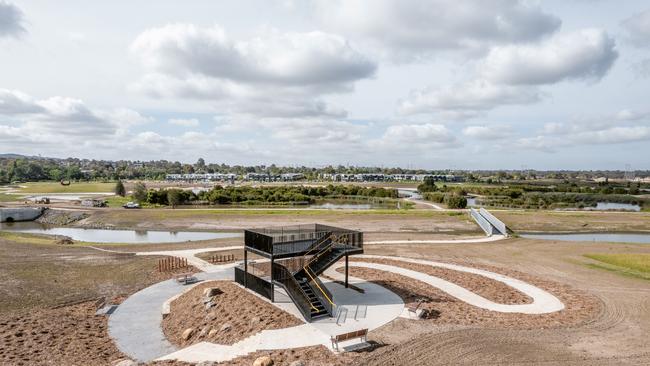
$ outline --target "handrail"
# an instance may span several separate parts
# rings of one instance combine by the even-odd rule
[[[287,292],[292,298],[295,297],[296,292],[301,296],[303,300],[302,302],[294,300],[297,305],[308,304],[313,310],[318,311],[318,309],[308,300],[309,298],[302,288],[300,286],[297,281],[288,269],[280,264],[275,263],[273,268],[277,271],[282,273],[278,276],[272,276],[275,278],[284,286]],[[302,305],[297,307],[303,309]]]
[[[325,297],[328,302],[333,305],[335,305],[334,304],[330,298],[324,291],[311,273],[310,273],[308,269],[306,272],[317,287]]]

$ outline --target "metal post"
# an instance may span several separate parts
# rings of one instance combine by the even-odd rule
[[[345,288],[348,288],[348,255],[346,255],[345,258]]]
[[[271,257],[271,302],[274,302],[274,281],[273,283],[274,277],[273,279],[274,258],[272,254]]]
[[[247,259],[247,251],[245,248],[244,253],[244,268],[245,272],[244,279],[244,285],[246,289],[248,287],[247,284],[248,273],[247,268],[248,268]]]

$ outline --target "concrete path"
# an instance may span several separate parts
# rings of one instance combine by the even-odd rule
[[[556,297],[544,290],[523,281],[492,272],[469,267],[432,261],[386,256],[361,255],[357,258],[369,258],[388,259],[449,269],[483,276],[503,283],[525,294],[533,299],[533,303],[527,304],[508,305],[495,303],[451,282],[419,272],[400,267],[374,263],[360,262],[351,262],[350,265],[387,271],[413,278],[429,284],[471,305],[488,310],[507,313],[542,314],[556,312],[564,309],[564,304]]]
[[[422,240],[418,239],[410,240],[398,240],[376,241],[364,241],[364,245],[383,244],[445,244],[468,243],[478,243],[491,242],[501,240],[507,238],[502,235],[494,235],[489,237],[482,236],[482,237],[459,239],[435,240]]]
[[[115,342],[120,351],[137,361],[146,362],[170,353],[176,351],[176,347],[169,342],[164,335],[161,327],[162,317],[162,305],[166,300],[187,288],[172,279],[155,284],[132,295],[122,303],[108,319],[108,331],[110,336]],[[215,280],[220,279],[233,280],[233,270],[224,270],[219,272],[207,273],[200,273],[195,276],[201,280]]]
[[[202,342],[182,349],[159,358],[158,360],[176,360],[188,362],[199,362],[203,361],[222,362],[260,350],[279,349],[287,349],[321,345],[331,349],[331,336],[361,329],[373,330],[391,321],[401,315],[404,309],[404,304],[400,297],[392,292],[378,285],[359,279],[353,279],[357,286],[365,290],[364,295],[358,292],[329,281],[324,283],[332,293],[338,307],[344,308],[347,316],[341,318],[341,322],[337,324],[334,318],[323,319],[293,327],[274,330],[265,330],[232,345],[222,345],[209,342]],[[290,301],[286,303],[273,303],[281,308],[292,307],[296,311],[288,311],[293,314],[299,311]],[[357,312],[359,306],[363,311]]]
[[[175,250],[143,252],[135,253],[139,256],[153,255],[162,256],[173,256],[187,259],[187,262],[197,268],[205,272],[212,272],[234,267],[237,264],[233,263],[224,265],[214,265],[195,256],[196,254],[215,251],[225,251],[243,249],[243,246],[230,246],[226,247],[201,248],[199,249]]]
[[[109,318],[109,333],[122,352],[138,361],[167,360],[178,360],[188,362],[211,361],[222,362],[263,349],[286,349],[319,345],[331,348],[330,336],[364,328],[375,329],[403,314],[404,304],[400,297],[385,288],[358,278],[350,277],[350,282],[366,291],[362,294],[326,279],[324,283],[332,293],[338,309],[348,314],[338,324],[334,318],[323,319],[294,327],[275,330],[265,330],[232,345],[221,345],[208,342],[202,342],[179,350],[166,340],[161,328],[163,305],[189,288],[170,280],[153,285],[133,295],[123,302]],[[401,267],[367,262],[350,262],[351,266],[377,269],[395,273],[416,279],[438,288],[453,296],[474,306],[494,311],[511,313],[542,314],[561,310],[565,307],[556,297],[543,290],[522,281],[495,273],[468,267],[438,262],[397,257],[364,255],[358,258],[383,258],[444,268],[480,275],[506,284],[533,298],[532,304],[508,305],[495,303],[457,285],[439,278]],[[201,273],[196,276],[202,280],[233,280],[233,265],[214,266],[195,257],[197,266],[209,269],[211,273]],[[195,253],[217,249],[226,250],[239,247],[227,247],[158,252],[154,255],[174,255],[188,258],[188,263]],[[303,319],[291,300],[272,303],[276,306]],[[345,265],[340,261],[328,269],[325,274],[337,280],[343,280],[344,275],[335,270]],[[147,256],[153,253],[138,253]]]

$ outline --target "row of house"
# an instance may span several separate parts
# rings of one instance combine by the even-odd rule
[[[173,181],[233,181],[237,178],[237,174],[227,173],[190,173],[186,174],[166,174],[166,180]]]
[[[451,182],[461,182],[464,180],[462,176],[450,175],[417,174],[321,174],[321,179],[342,182],[371,182],[394,181],[423,181],[428,178],[432,178],[434,181]]]

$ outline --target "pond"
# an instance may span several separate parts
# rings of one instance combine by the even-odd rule
[[[139,244],[150,243],[168,243],[205,240],[242,237],[242,232],[202,232],[180,231],[122,230],[92,229],[65,227],[55,227],[43,225],[35,222],[17,222],[15,223],[4,223],[0,224],[0,230],[16,232],[53,235],[62,235],[67,236],[77,241],[101,243],[135,243]]]
[[[642,233],[579,233],[557,234],[525,234],[518,234],[524,238],[549,240],[570,241],[604,242],[635,243],[650,244],[650,233],[646,234]]]
[[[596,207],[590,207],[585,209],[590,210],[621,210],[636,211],[640,211],[641,207],[635,204],[622,203],[602,202],[597,202]]]
[[[351,210],[359,210],[382,209],[392,209],[399,208],[399,203],[389,202],[374,202],[366,200],[320,200],[315,203],[308,206],[312,209]]]

